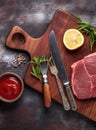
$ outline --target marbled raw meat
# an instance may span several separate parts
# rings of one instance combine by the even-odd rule
[[[82,59],[76,62],[72,65],[72,71],[71,84],[74,95],[79,99],[88,99],[94,97],[92,98],[96,98],[96,53],[92,53],[94,54],[88,54],[90,55],[86,56]]]

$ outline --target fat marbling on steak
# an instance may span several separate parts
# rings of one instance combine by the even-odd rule
[[[78,99],[82,99],[83,101],[83,99],[96,98],[96,52],[91,54],[90,54],[87,56],[86,56],[82,59],[72,64],[72,74],[71,81],[72,89],[74,94]]]

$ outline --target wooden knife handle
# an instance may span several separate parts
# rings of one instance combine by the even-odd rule
[[[49,84],[44,84],[43,88],[44,90],[44,101],[45,107],[49,108],[51,105],[51,100],[50,89]]]

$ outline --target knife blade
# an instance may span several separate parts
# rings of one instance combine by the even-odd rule
[[[65,87],[66,92],[70,103],[71,107],[72,110],[76,110],[77,108],[77,106],[72,92],[71,88],[69,84],[69,80],[66,72],[66,69],[61,58],[61,57],[58,45],[54,31],[52,30],[49,35],[49,44],[51,53],[54,60],[56,66],[58,70],[58,74],[62,81]]]

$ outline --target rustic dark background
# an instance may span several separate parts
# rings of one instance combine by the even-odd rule
[[[56,1],[50,0],[0,0],[0,74],[1,74],[7,71],[12,71],[18,74],[23,78],[25,73],[28,66],[28,64],[21,64],[18,68],[14,68],[12,65],[12,58],[13,60],[15,54],[23,54],[26,58],[27,62],[30,61],[30,57],[26,53],[18,51],[14,51],[5,47],[5,41],[9,32],[14,25],[17,25],[21,27],[30,35],[35,38],[42,36],[48,27],[56,10],[62,8],[60,9],[66,10],[70,12],[75,15],[76,15],[85,20],[90,22],[92,25],[96,26],[96,0],[54,0]],[[4,103],[0,100],[0,130],[78,130],[96,130],[96,123],[81,115],[75,112],[69,111],[71,112],[65,112],[63,109],[62,105],[59,104],[54,101],[52,101],[52,105],[50,109],[48,110],[44,108],[43,101],[43,95],[35,91],[29,87],[25,85],[25,89],[23,94],[21,98],[17,102],[10,104]]]

